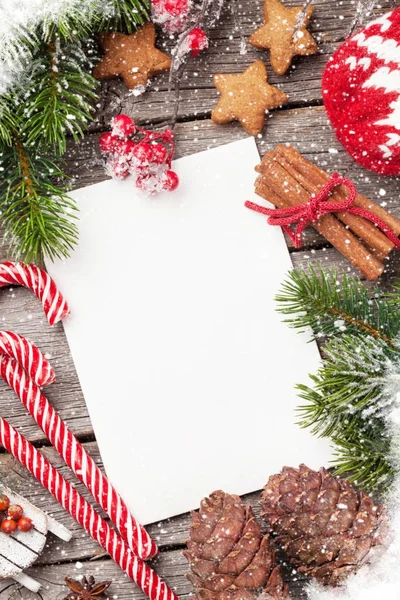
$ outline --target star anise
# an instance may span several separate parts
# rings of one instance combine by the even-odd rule
[[[108,596],[104,595],[104,593],[112,583],[111,581],[105,581],[96,584],[93,576],[89,576],[88,578],[84,577],[79,581],[69,578],[65,578],[65,582],[71,591],[65,598],[64,600],[107,600]]]

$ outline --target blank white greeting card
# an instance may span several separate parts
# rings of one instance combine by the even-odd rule
[[[244,207],[245,199],[256,200],[253,190],[258,153],[253,137],[178,160],[174,166],[182,181],[177,191],[149,197],[136,190],[132,181],[107,181],[72,193],[80,208],[80,243],[70,260],[46,265],[70,303],[72,313],[64,326],[108,475],[137,518],[145,524],[197,508],[201,498],[218,488],[237,495],[262,488],[270,474],[278,472],[283,465],[297,466],[301,461],[316,469],[330,460],[329,444],[297,426],[295,409],[299,402],[294,387],[319,367],[318,347],[285,325],[276,310],[274,297],[292,264],[280,229],[266,225],[266,219]]]

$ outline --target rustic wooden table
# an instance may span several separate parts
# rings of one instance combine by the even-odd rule
[[[296,61],[293,69],[284,77],[277,77],[269,66],[267,54],[248,46],[247,54],[240,55],[240,36],[235,26],[228,1],[219,25],[211,34],[210,48],[199,58],[190,62],[182,86],[179,116],[176,128],[178,156],[191,154],[245,137],[247,133],[237,124],[217,127],[209,117],[218,96],[211,79],[215,73],[240,72],[258,57],[267,62],[270,83],[281,86],[289,96],[289,104],[271,115],[262,134],[256,140],[261,155],[279,143],[289,142],[309,158],[328,170],[336,170],[354,180],[363,194],[380,203],[400,218],[399,179],[379,177],[356,166],[338,143],[328,123],[322,103],[320,86],[322,71],[330,55],[344,39],[354,15],[356,0],[314,0],[314,16],[311,28],[318,38],[320,51],[317,56]],[[136,587],[35,480],[4,451],[0,456],[0,480],[72,530],[74,538],[68,545],[51,536],[44,552],[28,573],[41,582],[43,587],[37,596],[22,590],[18,585],[8,581],[0,584],[0,599],[53,600],[66,596],[64,577],[92,574],[100,580],[113,579],[110,596],[121,600],[143,597]],[[50,400],[93,457],[102,465],[94,434],[61,323],[52,329],[48,326],[39,303],[29,291],[21,288],[3,289],[0,294],[1,328],[15,331],[30,338],[51,356],[57,375],[57,383],[49,387],[47,393]],[[68,165],[75,187],[82,187],[105,179],[98,146],[98,134],[107,128],[111,117],[118,112],[127,112],[142,124],[162,126],[173,111],[173,95],[168,94],[167,75],[154,78],[149,92],[138,98],[131,94],[120,81],[104,83],[97,111],[97,116],[84,140],[69,147]],[[153,565],[183,599],[192,593],[191,584],[184,578],[187,567],[182,554],[182,547],[188,535],[189,515],[183,516],[150,526],[149,530],[158,542],[161,552]],[[72,479],[69,471],[11,391],[0,382],[0,413],[37,445],[52,462],[68,479]],[[289,246],[294,267],[317,262],[351,272],[348,263],[313,230],[308,229],[304,248],[298,251]],[[239,19],[245,38],[249,35],[262,20],[262,0],[245,0],[239,4]],[[378,285],[388,288],[400,272],[400,255],[394,252]],[[293,598],[298,599],[305,597],[300,580],[294,578],[291,585]],[[381,15],[394,4],[389,0],[382,0],[374,12]],[[257,512],[258,494],[248,495]],[[159,43],[168,50],[173,42],[166,39]],[[0,258],[7,258],[7,248],[3,246]],[[297,5],[300,1],[287,0],[288,5]],[[82,485],[77,484],[79,491],[86,495]],[[126,476],[132,477],[127,463]],[[123,294],[123,282],[118,283]]]

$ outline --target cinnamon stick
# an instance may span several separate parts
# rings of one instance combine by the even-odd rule
[[[372,251],[378,260],[383,260],[390,252],[394,246],[392,242],[376,227],[372,223],[357,215],[339,211],[334,215],[346,225],[360,238],[365,242]],[[280,148],[276,148],[274,152],[274,157],[285,170],[296,179],[299,184],[311,194],[316,194],[326,182],[320,181],[318,186],[298,170],[296,161],[290,162],[285,155],[281,154]],[[344,200],[344,195],[340,190],[332,192],[331,197],[332,201],[339,202]]]
[[[370,252],[365,247],[357,238],[340,223],[334,215],[324,215],[318,222],[313,224],[314,228],[318,231],[340,252],[369,280],[374,280],[382,274],[385,266]],[[271,153],[267,153],[264,157],[261,164],[257,169],[260,173],[256,183],[256,193],[268,200],[278,207],[294,206],[308,202],[310,195],[274,158]]]
[[[308,191],[314,193],[320,189],[329,179],[330,175],[315,165],[309,162],[297,151],[292,147],[278,145],[275,149],[279,162],[283,156],[291,167],[295,169],[299,177],[303,177],[304,186],[308,184]],[[374,250],[377,257],[382,258],[386,257],[394,247],[393,243],[377,228],[371,223],[360,217],[346,213],[337,213],[337,217],[344,222],[362,239]],[[382,208],[360,194],[357,194],[354,205],[367,210],[377,216],[382,220],[398,235],[400,234],[400,220],[390,214]],[[347,194],[346,186],[339,186],[332,194],[332,201],[343,201]]]

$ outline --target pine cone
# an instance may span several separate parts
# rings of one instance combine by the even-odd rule
[[[254,600],[262,596],[264,600],[280,600],[288,597],[287,587],[283,583],[279,567],[276,566],[275,553],[270,547],[269,536],[262,536],[261,527],[256,519],[250,506],[244,506],[239,496],[226,494],[220,490],[202,500],[199,512],[192,513],[191,538],[187,543],[188,551],[183,553],[189,562],[192,572],[187,576],[196,589],[199,600]]]
[[[366,561],[371,548],[380,544],[379,534],[383,535],[383,507],[374,504],[373,500],[362,492],[357,492],[348,481],[334,477],[322,468],[318,473],[302,465],[297,469],[285,467],[280,474],[271,476],[262,494],[262,516],[267,522],[271,531],[277,536],[276,541],[285,551],[288,559],[300,571],[315,577],[323,584],[337,585]]]

